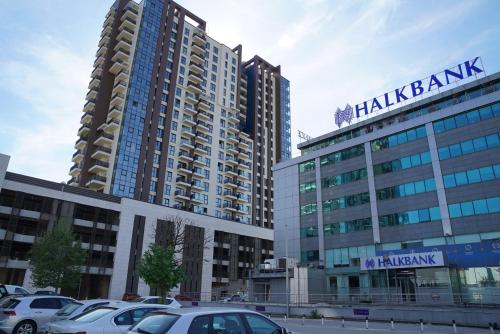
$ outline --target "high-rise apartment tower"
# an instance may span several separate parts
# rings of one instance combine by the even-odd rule
[[[70,184],[93,189],[97,191],[250,224],[272,227],[273,184],[271,166],[280,161],[290,158],[290,127],[289,82],[281,76],[280,66],[274,67],[258,56],[247,62],[242,62],[242,45],[231,48],[207,36],[205,21],[174,2],[166,0],[144,0],[139,4],[130,0],[116,0],[105,19],[90,83],[73,161]]]

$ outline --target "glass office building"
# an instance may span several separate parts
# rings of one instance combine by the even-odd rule
[[[500,304],[500,72],[345,127],[299,145],[302,156],[275,165],[275,253],[277,257],[286,255],[284,238],[288,235],[288,254],[300,260],[301,265],[324,268],[325,298],[354,297],[370,301],[390,295],[396,301],[443,303],[465,302],[469,303]]]

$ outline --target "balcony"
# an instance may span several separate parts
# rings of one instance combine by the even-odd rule
[[[209,113],[213,113],[212,112],[208,103],[202,100],[198,103],[198,106],[197,104],[198,109],[205,111]]]
[[[90,131],[90,126],[86,124],[84,124],[79,128],[78,132],[78,136],[83,137],[85,137]]]
[[[79,182],[79,177],[72,177],[68,182],[69,185],[74,186],[78,186]]]
[[[98,160],[94,161],[89,169],[89,172],[94,174],[105,173],[107,172],[109,167],[109,163],[103,161]]]
[[[243,171],[239,170],[238,172],[238,176],[237,176],[239,180],[248,181],[250,180],[250,173],[248,172]]]
[[[240,139],[239,143],[239,147],[243,149],[249,150],[250,148],[250,147],[249,143],[241,139]]]
[[[247,203],[249,202],[247,196],[243,195],[245,194],[238,193],[237,196],[237,201],[241,203]]]
[[[239,158],[238,163],[242,168],[246,167],[247,169],[251,169],[251,163],[241,159],[240,160]]]
[[[123,81],[126,82],[128,80],[129,76],[129,71],[125,69],[123,69],[123,70],[119,72],[117,76],[116,75],[115,80]]]
[[[190,115],[194,115],[196,114],[196,110],[194,109],[193,105],[186,103],[184,105],[184,111],[185,113]]]
[[[209,136],[206,135],[200,132],[196,132],[196,134],[195,141],[201,143],[209,143]]]
[[[117,74],[121,71],[124,70],[126,70],[128,66],[128,63],[122,60],[114,62],[114,63],[109,70],[111,73],[116,75]]]
[[[113,119],[120,119],[120,118],[122,114],[122,107],[117,106],[113,106],[113,108],[108,112],[108,116]]]
[[[100,190],[104,188],[106,184],[106,177],[104,176],[97,175],[93,175],[88,179],[90,180],[86,183],[86,187],[87,187],[94,190]]]
[[[207,134],[211,133],[210,132],[210,128],[211,126],[206,123],[205,123],[202,121],[198,121],[196,129]]]
[[[226,167],[225,170],[225,174],[232,177],[237,177],[238,175],[236,169],[234,169],[231,167]]]
[[[125,81],[120,80],[116,81],[115,79],[115,83],[113,87],[113,93],[118,93],[125,94],[127,88],[126,83]]]
[[[194,82],[196,84],[200,84],[203,80],[202,76],[199,74],[192,71],[189,71],[188,76],[188,80]]]
[[[86,102],[83,109],[84,112],[93,111],[95,108],[95,100],[90,100]]]
[[[75,144],[75,149],[79,150],[83,150],[86,147],[87,143],[87,139],[86,137],[82,137],[78,139]]]
[[[190,140],[182,139],[181,139],[180,143],[180,147],[186,149],[194,149],[194,145],[193,144]]]
[[[228,121],[232,122],[236,124],[239,124],[239,118],[235,115],[237,114],[232,113],[228,113]]]
[[[89,83],[88,88],[91,89],[95,88],[96,89],[100,86],[101,78],[100,76],[95,76],[97,77],[93,77]]]
[[[205,51],[205,49],[197,44],[193,43],[191,47],[192,51],[202,56],[204,55]]]
[[[238,127],[235,125],[231,123],[228,123],[227,127],[227,131],[233,133],[238,133],[239,131]]]
[[[195,84],[192,82],[188,82],[187,86],[187,90],[188,90],[195,94],[201,94],[202,92],[201,87],[200,89],[199,84]]]
[[[188,188],[191,186],[191,185],[186,177],[182,176],[178,176],[176,179],[176,186],[182,186]]]
[[[227,164],[232,166],[235,167],[238,165],[238,162],[236,158],[232,156],[228,155],[226,155],[226,159],[225,159]]]
[[[99,65],[95,67],[92,72],[91,75],[92,78],[99,77],[101,77],[103,69],[103,66],[101,65]]]
[[[94,67],[103,66],[104,62],[104,56],[100,56],[95,59],[97,60],[95,60],[93,65]]]
[[[110,26],[111,26],[114,20],[114,15],[111,15],[107,16],[103,24],[103,27]]]
[[[104,131],[108,133],[112,133],[120,127],[120,122],[114,119],[109,119],[106,124]]]
[[[230,187],[234,188],[238,187],[238,181],[236,179],[230,178],[225,178],[224,181],[224,185]]]
[[[74,164],[70,169],[70,170],[69,174],[74,177],[78,176],[81,172],[81,168],[79,164]]]
[[[138,10],[131,4],[125,8],[125,11],[121,18],[123,20],[127,18],[131,20],[136,21],[138,16]]]
[[[236,212],[237,210],[237,206],[230,203],[225,203],[224,202],[223,207],[225,211]]]
[[[185,101],[190,104],[195,105],[198,101],[198,100],[194,94],[187,92],[185,94]]]
[[[122,61],[124,62],[128,62],[130,54],[128,51],[122,48],[118,49],[117,49],[115,54],[114,55],[111,60],[114,62]]]
[[[191,56],[191,61],[201,66],[203,66],[204,62],[204,59],[197,54],[198,53],[192,52],[191,51],[190,58]]]
[[[182,123],[190,127],[196,126],[196,122],[194,121],[193,117],[185,115],[182,119]]]
[[[201,156],[199,155],[195,155],[193,159],[193,164],[199,167],[206,167],[205,159]]]
[[[224,192],[224,197],[231,199],[232,199],[236,200],[237,198],[237,193],[236,193],[231,190],[227,190],[227,188]]]
[[[113,142],[114,138],[114,135],[103,132],[99,132],[101,133],[97,133],[97,138],[94,142],[93,144],[99,146],[111,146]]]
[[[106,45],[102,45],[98,50],[96,53],[96,57],[106,56],[105,55],[108,49]]]
[[[132,19],[128,17],[123,18],[122,16],[122,22],[119,27],[118,30],[122,30],[125,28],[129,29],[130,30],[134,30],[136,26],[135,20]]]
[[[116,93],[111,97],[110,106],[112,106],[123,105],[125,97],[126,96],[120,93]]]
[[[96,146],[95,149],[94,153],[91,156],[91,158],[98,160],[105,160],[110,158],[112,152],[111,148],[100,146]]]
[[[105,26],[101,33],[101,37],[107,36],[111,36],[110,35],[112,31],[112,27],[110,25],[106,25],[108,26]]]
[[[226,137],[226,139],[229,143],[238,144],[239,142],[238,138],[234,135],[229,135],[229,133]]]
[[[192,159],[191,154],[185,151],[180,151],[178,155],[178,159],[181,161],[187,162],[188,163],[193,161],[193,157]]]
[[[86,100],[95,100],[97,96],[97,89],[98,88],[94,87],[90,90],[89,91],[86,96]]]
[[[121,39],[120,39],[116,46],[115,45],[114,51],[124,50],[129,53],[127,54],[130,56],[130,50],[132,46],[132,41],[128,39],[124,38],[123,38]]]
[[[204,200],[202,199],[200,194],[198,193],[194,193],[190,195],[190,198],[192,202],[195,202],[199,204],[203,204],[204,202]]]
[[[177,166],[177,171],[178,173],[182,173],[186,175],[190,175],[192,174],[192,170],[190,170],[187,164],[183,163],[179,163]]]
[[[204,47],[206,42],[206,38],[202,32],[195,31],[192,36],[193,42],[202,47]]]
[[[110,41],[110,37],[106,35],[102,37],[99,42],[98,46],[100,47],[104,45],[108,45]]]
[[[242,104],[245,104],[247,100],[246,94],[240,94],[240,100]]]
[[[92,120],[94,114],[92,113],[94,112],[87,112],[82,115],[80,123],[85,124],[90,124]]]
[[[198,73],[202,73],[203,71],[203,65],[201,65],[195,62],[191,61],[189,65],[189,70]]]
[[[239,152],[237,148],[232,144],[227,144],[226,147],[227,152],[232,154],[237,155]]]
[[[192,170],[192,176],[193,178],[204,179],[205,179],[205,175],[203,174],[203,170],[201,168],[197,167]]]
[[[78,150],[73,154],[72,159],[72,161],[76,164],[80,163],[83,159],[84,158],[84,154],[83,151],[79,150]]]
[[[197,115],[197,118],[200,120],[212,122],[213,121],[213,117],[208,113],[203,111],[199,111]]]
[[[205,189],[201,181],[199,180],[194,180],[192,181],[191,182],[191,186],[193,190],[195,190],[204,191]]]
[[[189,201],[190,199],[190,198],[186,191],[178,189],[178,190],[175,191],[174,195],[176,199],[185,200]]]
[[[196,144],[194,148],[195,148],[195,152],[200,153],[204,155],[207,155],[208,154],[207,147],[204,145],[200,144]]]
[[[117,36],[117,40],[120,40],[125,39],[130,41],[133,40],[134,32],[134,30],[124,27],[119,33]]]

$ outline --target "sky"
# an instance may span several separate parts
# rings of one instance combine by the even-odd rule
[[[291,82],[292,146],[298,143],[297,129],[313,137],[335,130],[333,113],[339,107],[364,101],[480,55],[488,75],[500,71],[500,0],[422,0],[418,1],[374,0],[251,0],[178,0],[180,4],[206,21],[208,35],[231,47],[242,44],[244,60],[259,55],[274,65],[281,65],[283,75]],[[58,182],[70,180],[68,175],[88,84],[104,18],[113,0],[0,0],[0,125],[0,152],[11,156],[8,170]]]

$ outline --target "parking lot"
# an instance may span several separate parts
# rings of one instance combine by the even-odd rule
[[[420,324],[399,323],[395,323],[393,331],[388,323],[370,321],[368,326],[367,330],[365,321],[345,321],[345,327],[342,327],[342,320],[325,320],[323,326],[321,320],[304,319],[304,326],[301,319],[289,319],[285,322],[283,318],[271,318],[276,322],[285,327],[294,334],[329,334],[374,333],[422,333]],[[444,326],[440,325],[424,324],[423,333],[434,334],[454,334],[454,330],[452,326]],[[491,333],[489,329],[463,327],[457,326],[456,334],[486,334]],[[500,333],[498,330],[493,333]]]

